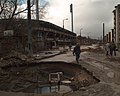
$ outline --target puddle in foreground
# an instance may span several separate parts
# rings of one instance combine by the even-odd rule
[[[53,86],[50,88],[49,86],[39,87],[34,89],[34,93],[42,94],[47,93],[54,92],[63,93],[68,92],[73,90],[69,87],[70,86],[60,85],[60,90],[58,90],[58,86]]]

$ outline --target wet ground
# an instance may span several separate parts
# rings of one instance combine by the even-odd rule
[[[92,72],[95,77],[100,79],[100,83],[95,84],[91,86],[83,88],[78,91],[72,93],[68,93],[64,96],[120,96],[120,69],[119,71],[120,67],[120,53],[118,52],[117,51],[117,56],[107,56],[106,58],[105,51],[103,49],[101,50],[98,49],[96,50],[93,49],[89,51],[87,50],[92,48],[87,48],[83,50],[85,50],[85,51],[81,53],[80,65],[81,65],[91,72]],[[66,62],[70,62],[74,61],[75,63],[75,59],[73,59],[73,57],[71,53],[68,53],[66,57],[67,58],[63,60]],[[56,57],[48,60],[53,60],[53,59],[57,60],[57,58],[62,59],[62,55],[61,57]]]
[[[50,73],[62,72],[61,79],[61,85],[65,85],[69,86],[73,91],[79,90],[82,87],[86,87],[90,85],[98,83],[100,81],[97,78],[93,77],[91,73],[84,68],[77,64],[61,62],[45,62],[35,63],[35,62],[27,65],[26,64],[24,65],[4,67],[1,69],[2,73],[0,75],[0,90],[3,91],[19,92],[32,93],[33,93],[34,88],[44,86],[50,86],[49,82],[49,78],[48,78]],[[72,81],[69,84],[65,83],[65,81]],[[70,91],[66,89],[66,91],[64,92]],[[61,89],[60,92],[62,93]]]
[[[120,63],[119,59],[120,57],[120,53],[118,52],[117,51],[117,56],[112,56],[114,57],[109,56],[107,57],[105,56],[105,52],[102,50],[97,49],[97,50],[91,47],[88,47],[82,51],[85,51],[81,53],[80,63],[79,64],[84,68],[89,71],[92,75],[99,79],[101,81],[98,83],[92,84],[89,86],[84,86],[79,88],[78,90],[74,91],[67,92],[63,93],[53,93],[41,95],[39,94],[33,94],[25,93],[27,94],[21,93],[14,93],[8,92],[8,93],[1,91],[0,94],[2,94],[2,96],[7,96],[9,93],[9,96],[120,96]],[[76,63],[75,58],[72,54],[72,52],[68,52],[64,54],[58,55],[57,56],[46,59],[40,60],[39,62],[44,62],[59,61],[66,62],[70,64],[74,64]],[[83,77],[77,74],[75,76],[77,75],[77,81],[79,78],[78,78],[79,76],[83,78]],[[79,86],[79,83],[76,84]],[[64,67],[65,69],[68,67]],[[88,50],[89,48],[89,52]],[[38,60],[36,61],[38,62]],[[71,67],[70,69],[72,69]],[[85,76],[84,74],[83,76]]]

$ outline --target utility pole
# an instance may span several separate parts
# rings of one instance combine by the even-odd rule
[[[105,33],[105,24],[103,22],[103,43],[104,45],[105,37],[104,39]]]
[[[80,30],[80,35],[81,37],[81,32],[83,29],[82,27]]]
[[[30,0],[27,0],[27,5],[28,11],[27,15],[28,23],[28,51],[29,55],[32,55],[32,38],[31,33],[32,35],[31,24],[31,11]]]
[[[71,18],[71,27],[73,33],[73,4],[70,5]]]
[[[36,0],[36,20],[39,20],[39,0]]]

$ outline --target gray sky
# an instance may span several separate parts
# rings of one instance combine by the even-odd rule
[[[71,30],[71,19],[70,6],[71,2],[73,4],[74,20],[74,31],[77,35],[80,34],[80,29],[83,28],[82,32],[82,36],[88,36],[88,35],[93,38],[97,38],[102,36],[102,24],[105,23],[105,32],[108,33],[113,27],[113,15],[112,11],[113,11],[115,6],[118,4],[120,4],[120,0],[49,0],[50,5],[47,16],[46,17],[44,20],[45,20],[52,23],[57,25],[61,27],[63,26],[63,19],[68,18],[68,20],[65,20],[64,25],[66,30]]]

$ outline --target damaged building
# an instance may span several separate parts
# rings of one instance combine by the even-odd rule
[[[76,42],[76,34],[70,31],[60,27],[51,23],[39,20],[31,20],[31,29],[32,45],[32,49],[34,53],[44,50],[52,49],[57,48],[63,46],[61,47],[67,46]],[[7,19],[1,19],[0,22],[0,52],[3,53],[13,50],[21,51],[23,52],[27,52],[28,40],[28,23],[26,19],[11,19],[13,20]]]

